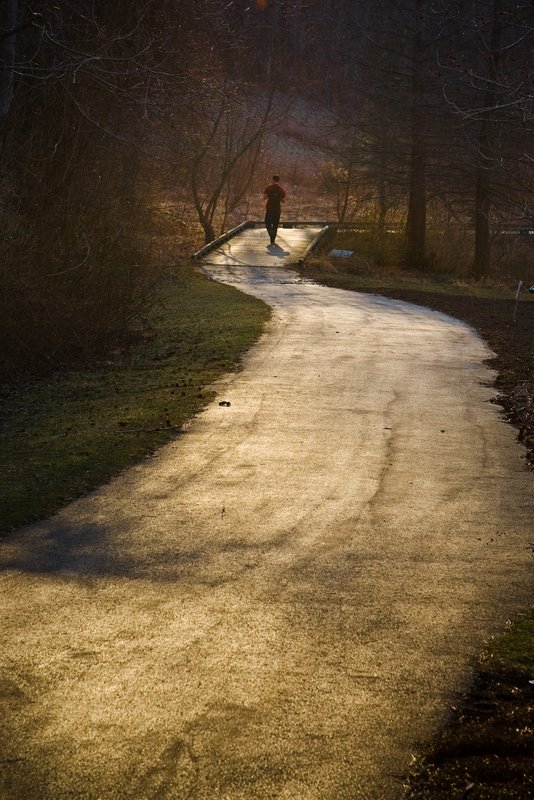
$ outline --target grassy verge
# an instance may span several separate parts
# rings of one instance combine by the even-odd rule
[[[306,276],[334,287],[372,292],[384,290],[411,291],[447,296],[470,297],[488,300],[514,300],[518,282],[514,279],[494,276],[485,280],[475,282],[464,277],[445,273],[441,274],[430,270],[423,272],[410,271],[399,266],[393,260],[379,266],[369,253],[371,245],[367,242],[358,241],[365,236],[343,231],[332,230],[321,243],[319,248],[302,268]],[[525,273],[524,286],[519,302],[534,302],[534,296],[526,291],[531,282]],[[354,251],[349,258],[329,256],[331,249]],[[534,279],[534,273],[530,277]]]
[[[481,658],[470,690],[462,703],[410,777],[409,800],[522,800],[534,796],[534,683],[534,628],[534,612],[512,625],[502,637],[493,641]],[[337,288],[377,293],[427,306],[464,320],[477,329],[497,355],[491,364],[498,372],[496,383],[508,419],[519,428],[519,439],[527,446],[526,458],[534,466],[534,309],[531,296],[523,295],[514,322],[514,281],[494,281],[484,284],[461,281],[450,276],[411,273],[394,267],[369,267],[369,254],[344,230],[323,244],[322,250],[299,269],[304,276]],[[354,250],[353,256],[346,260],[327,257],[332,248]]]
[[[511,281],[507,287],[500,284],[474,284],[453,279],[449,276],[429,273],[410,273],[394,267],[381,268],[374,274],[360,268],[350,270],[350,264],[340,265],[320,259],[312,259],[306,267],[306,275],[318,281],[334,287],[378,293],[384,290],[416,291],[447,296],[455,296],[474,297],[482,299],[512,299],[518,283]],[[521,301],[532,302],[532,297],[523,293]]]
[[[161,290],[159,309],[151,321],[153,334],[124,357],[89,371],[71,372],[21,391],[2,396],[0,400],[0,462],[3,476],[0,491],[0,530],[5,531],[51,514],[63,504],[97,486],[176,435],[183,423],[209,402],[214,395],[205,387],[226,372],[236,369],[243,353],[259,335],[270,311],[262,302],[228,287],[206,279],[187,266]]]
[[[440,260],[436,258],[423,273],[399,267],[403,254],[403,236],[401,232],[390,233],[379,239],[375,233],[331,227],[306,265],[307,273],[315,273],[326,281],[341,288],[352,288],[351,284],[368,291],[377,291],[383,288],[392,288],[400,290],[419,290],[453,296],[470,296],[485,299],[503,299],[514,297],[518,281],[503,266],[506,262],[498,258],[493,274],[486,279],[475,282],[470,279],[465,264],[466,257],[464,249],[459,249],[457,261],[444,260],[441,272],[437,266]],[[533,300],[526,290],[534,281],[534,247],[521,243],[521,260],[515,266],[513,274],[518,274],[524,284],[521,300]],[[337,257],[330,255],[333,248],[345,252],[345,257]],[[498,242],[494,246],[497,253],[503,244]],[[518,245],[517,241],[507,243],[510,247]]]

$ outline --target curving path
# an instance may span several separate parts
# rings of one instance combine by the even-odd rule
[[[274,305],[274,318],[265,336],[246,358],[244,372],[221,381],[219,397],[232,405],[211,404],[174,443],[52,519],[14,535],[2,544],[0,798],[133,800],[393,800],[399,798],[412,757],[442,721],[469,674],[470,663],[486,637],[531,600],[532,478],[524,469],[513,429],[501,423],[483,360],[489,353],[466,325],[417,306],[303,283],[289,271],[233,266],[205,268]]]

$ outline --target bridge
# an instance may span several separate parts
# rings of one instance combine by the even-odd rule
[[[249,266],[254,267],[277,267],[301,261],[314,249],[328,228],[329,222],[285,222],[279,227],[276,244],[271,245],[263,223],[258,221],[247,221],[219,237],[193,254],[194,260],[200,260],[206,265],[225,267]]]
[[[322,237],[330,227],[355,230],[360,233],[368,232],[372,229],[364,223],[356,221],[345,223],[321,221],[312,221],[308,222],[294,221],[284,222],[279,228],[276,245],[271,246],[263,222],[259,221],[247,221],[225,233],[193,254],[193,258],[213,267],[233,268],[246,266],[251,267],[278,267],[303,261],[315,248]],[[492,229],[495,236],[518,236],[534,245],[534,227],[502,224]],[[387,229],[387,234],[400,234],[401,230]]]

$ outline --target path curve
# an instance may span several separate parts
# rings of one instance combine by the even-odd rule
[[[2,544],[1,717],[0,797],[51,800],[71,798],[191,800],[393,800],[399,798],[412,757],[445,718],[485,637],[531,600],[532,477],[525,469],[513,429],[501,422],[483,359],[489,355],[481,340],[463,323],[414,305],[307,284],[286,270],[234,268],[211,272],[272,304],[274,317],[265,336],[246,358],[244,371],[220,381],[218,399],[194,420],[184,435],[88,498],[75,502],[52,519],[11,536]]]

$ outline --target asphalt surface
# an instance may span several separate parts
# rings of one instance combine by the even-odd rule
[[[50,520],[12,535],[2,543],[0,798],[211,800],[393,800],[401,797],[412,758],[442,722],[469,677],[471,662],[486,638],[531,601],[533,488],[512,429],[499,419],[481,340],[464,324],[414,305],[312,285],[283,270],[233,266],[206,268],[274,305],[274,317],[265,336],[246,358],[244,371],[219,383],[219,397],[172,444]]]

